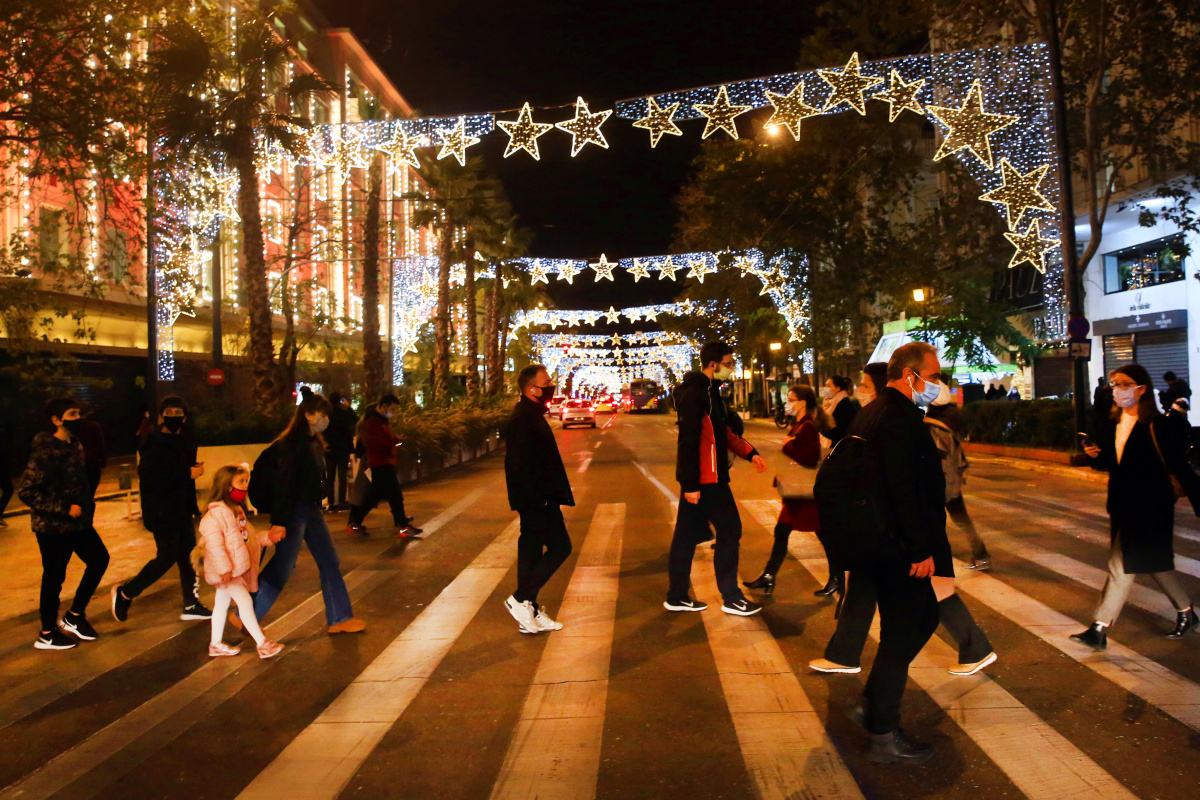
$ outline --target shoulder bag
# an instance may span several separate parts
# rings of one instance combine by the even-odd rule
[[[1153,444],[1164,469],[1176,498],[1186,497],[1187,495],[1181,482],[1171,469],[1165,460],[1157,440],[1155,426],[1152,421],[1149,425]]]

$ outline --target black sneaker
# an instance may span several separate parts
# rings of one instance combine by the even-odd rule
[[[407,524],[398,531],[398,536],[401,538],[419,538],[423,533],[423,529],[418,528],[410,524]]]
[[[180,615],[180,619],[184,621],[203,620],[209,620],[212,616],[211,610],[207,608],[200,603],[197,602],[185,607]]]
[[[61,622],[62,628],[84,641],[93,641],[98,638],[98,634],[87,620],[85,615],[68,612],[63,618]]]
[[[722,603],[722,610],[727,614],[743,616],[751,616],[757,614],[762,610],[763,606],[743,598],[735,601]]]
[[[866,759],[875,763],[904,763],[919,764],[927,762],[935,754],[932,746],[909,739],[901,730],[897,730],[886,734],[871,734],[869,744],[865,754]]]
[[[705,610],[708,604],[693,600],[689,597],[676,601],[668,600],[664,602],[664,608],[670,611],[683,612],[697,612]]]
[[[111,607],[114,618],[119,622],[125,622],[127,619],[132,600],[124,596],[122,592],[122,586],[116,584],[111,591]]]
[[[52,631],[40,634],[34,645],[35,649],[44,650],[64,650],[71,649],[77,646],[78,641],[65,633],[57,627]]]

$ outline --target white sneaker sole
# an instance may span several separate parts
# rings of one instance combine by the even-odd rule
[[[731,615],[744,616],[746,617],[755,615],[763,611],[761,606],[751,610],[742,610],[723,605],[722,610],[726,613]]]
[[[523,632],[527,632],[536,633],[541,632],[535,621],[523,619],[523,614],[521,614],[522,604],[514,602],[510,605],[511,596],[504,601],[505,607],[517,623]]]
[[[34,646],[35,649],[51,651],[57,651],[73,649],[77,646],[76,644],[62,645],[56,645],[49,643],[44,643],[40,640],[36,640]]]
[[[967,665],[960,665],[968,668],[964,670],[957,670],[952,668],[947,671],[951,674],[958,676],[968,676],[973,675],[997,661],[999,656],[994,651],[978,663]]]
[[[827,674],[856,674],[861,673],[861,667],[851,667],[825,668],[809,663],[809,668],[817,672]]]
[[[666,610],[676,612],[699,612],[706,609],[707,605],[703,604],[699,604],[692,606],[673,605],[668,601],[664,601],[663,605]]]
[[[95,641],[98,637],[94,635],[88,635],[81,632],[65,618],[61,622],[61,627],[65,630],[83,641]]]
[[[212,615],[205,615],[186,613],[180,615],[180,621],[191,621],[210,620]]]

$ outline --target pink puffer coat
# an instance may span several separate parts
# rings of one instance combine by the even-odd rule
[[[219,585],[223,575],[232,573],[233,577],[242,576],[249,591],[257,591],[258,566],[260,562],[261,548],[270,544],[267,532],[257,532],[243,514],[237,513],[224,502],[216,502],[210,504],[199,526],[199,531],[204,548],[203,564],[205,581],[211,585]]]

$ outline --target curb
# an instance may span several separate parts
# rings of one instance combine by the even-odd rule
[[[1077,468],[1068,466],[1017,458],[985,455],[976,453],[973,458],[979,463],[986,463],[1010,467],[1035,472],[1057,475],[1099,484],[1108,484],[1108,473],[1098,472],[1089,468]]]

